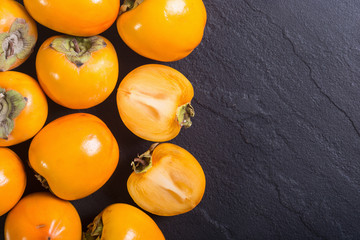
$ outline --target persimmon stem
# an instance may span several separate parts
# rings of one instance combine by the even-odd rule
[[[9,59],[7,58],[12,56],[13,54],[14,56],[14,41],[12,40],[11,39],[8,43],[8,48],[6,52],[5,59]]]
[[[73,37],[72,41],[74,45],[74,49],[76,53],[80,53],[81,50],[80,50],[78,42],[75,37],[74,39]]]
[[[121,5],[119,15],[120,15],[125,12],[131,10],[135,8],[143,2],[145,0],[125,0],[123,4]]]
[[[87,231],[83,233],[83,235],[82,240],[96,240],[101,238],[102,233],[103,229],[102,214],[101,212],[99,215],[95,217],[94,221],[87,226]]]
[[[192,104],[188,103],[178,107],[176,114],[178,122],[179,123],[181,127],[188,128],[192,125],[191,118],[192,117],[194,117],[195,113],[194,108],[190,105]]]
[[[148,151],[150,152],[151,155],[152,153],[159,144],[160,143],[155,143],[151,145]]]
[[[137,163],[139,163],[144,166],[146,165],[146,163],[143,159],[139,158],[134,158],[134,162]]]
[[[0,93],[0,116],[0,121],[3,120],[3,117],[1,117],[2,116],[6,114],[7,114],[8,110],[8,103],[6,101],[4,93]]]
[[[145,172],[152,167],[152,154],[155,149],[159,144],[160,143],[155,143],[150,146],[149,150],[139,156],[132,161],[131,165],[135,173],[140,173]]]
[[[36,180],[37,178],[38,182],[39,180],[43,188],[44,187],[46,189],[50,189],[49,185],[46,179],[39,174],[35,174]]]
[[[126,12],[129,7],[130,6],[125,5],[121,5],[120,10],[120,14],[124,13],[125,12]]]
[[[51,42],[49,46],[56,51],[65,54],[66,58],[72,63],[79,67],[80,67],[91,59],[92,53],[100,50],[106,47],[107,45],[103,38],[98,36],[88,37],[85,38],[81,37],[64,36],[62,37],[57,37]]]

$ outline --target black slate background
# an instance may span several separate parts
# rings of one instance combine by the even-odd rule
[[[191,55],[180,61],[164,64],[179,69],[192,83],[196,92],[193,102],[196,112],[192,128],[183,131],[172,142],[185,148],[193,154],[201,164],[207,177],[207,186],[203,201],[192,212],[172,217],[161,217],[152,215],[168,240],[249,239],[360,239],[360,100],[360,0],[237,0],[204,0],[208,15],[208,20],[203,41]],[[73,202],[82,219],[84,227],[106,206],[115,202],[133,203],[126,190],[126,181],[131,171],[130,162],[135,155],[146,150],[150,143],[138,138],[126,129],[117,113],[115,91],[103,104],[85,111],[96,115],[106,122],[118,140],[121,156],[117,170],[106,185],[97,192],[86,198]],[[102,35],[112,42],[117,50],[120,63],[120,80],[134,68],[143,64],[156,62],[137,55],[122,42],[114,25]],[[28,61],[16,70],[36,77],[34,61],[37,49],[44,40],[56,33],[39,25],[40,34],[35,52]],[[61,116],[78,111],[66,109],[49,100],[49,122]],[[25,194],[43,190],[27,166],[28,184]],[[18,153],[25,163],[30,140],[10,148]],[[4,215],[0,219],[0,236],[3,236]]]

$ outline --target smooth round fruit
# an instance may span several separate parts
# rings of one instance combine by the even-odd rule
[[[99,240],[129,240],[127,239],[136,240],[165,240],[165,239],[161,231],[157,225],[149,216],[139,209],[127,204],[116,203],[118,204],[113,204],[105,208],[95,219],[93,223],[88,226],[88,230],[84,240],[92,240],[91,235],[94,237],[99,237]]]
[[[106,183],[114,171],[117,165],[119,157],[119,148],[116,140],[104,122],[95,116],[87,113],[75,113],[58,118],[47,125],[38,133],[32,141],[29,150],[29,160],[30,166],[41,176],[38,176],[42,182],[47,184],[55,195],[66,200],[74,200],[86,197],[96,191]]]
[[[85,38],[66,36],[55,36],[46,40],[39,49],[36,59],[36,69],[39,82],[44,91],[52,100],[61,105],[73,109],[83,109],[92,107],[101,103],[109,96],[114,89],[118,79],[118,60],[116,52],[112,44],[106,38],[99,36],[94,36],[89,38]],[[69,46],[67,49],[63,46]]]
[[[24,4],[27,10],[34,19],[41,24],[53,30],[63,33],[76,36],[92,36],[100,34],[110,27],[115,21],[118,15],[120,4],[120,0],[60,0],[24,0]]]
[[[0,72],[10,70],[22,64],[30,55],[34,47],[37,40],[37,29],[36,24],[28,14],[23,6],[19,3],[13,0],[1,0],[0,9]]]
[[[13,71],[8,71],[6,72],[0,72],[0,146],[9,146],[23,142],[31,138],[44,126],[48,113],[48,107],[46,97],[36,80],[25,74]]]
[[[176,145],[169,143],[164,143],[159,145],[155,144],[145,153],[134,160],[132,164],[134,171],[128,179],[127,184],[128,191],[135,203],[145,210],[156,215],[171,216],[181,214],[190,211],[199,204],[204,194],[206,182],[204,173],[198,161],[186,150]]]
[[[117,94],[117,105],[121,119],[128,129],[136,135],[144,139],[151,141],[158,142],[171,140],[179,134],[182,126],[186,128],[192,125],[190,118],[194,116],[194,110],[190,103],[193,97],[194,93],[192,85],[186,77],[176,70],[167,66],[156,64],[149,64],[137,68],[128,74],[121,82]]]
[[[32,193],[21,200],[9,213],[5,222],[5,240],[61,240],[81,240],[82,235],[80,218],[75,208],[70,202],[59,199],[49,193]]]
[[[131,0],[126,2],[121,8],[123,12],[119,17],[117,21],[117,27],[119,34],[124,42],[133,50],[139,54],[148,58],[160,61],[175,61],[183,58],[190,54],[201,42],[207,18],[206,10],[202,0]]]
[[[26,186],[26,175],[23,164],[18,156],[14,152],[7,148],[0,148],[0,210],[0,216],[3,215],[15,206],[22,196]]]

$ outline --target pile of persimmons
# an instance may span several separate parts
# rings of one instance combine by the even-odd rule
[[[34,239],[53,240],[57,239],[74,240],[86,239],[109,240],[131,239],[160,240],[165,238],[156,224],[142,209],[150,213],[163,216],[172,216],[188,212],[198,205],[205,191],[205,175],[198,161],[185,148],[169,143],[158,143],[169,141],[178,135],[182,127],[190,127],[194,111],[191,103],[194,93],[192,85],[185,76],[173,68],[159,64],[143,65],[133,70],[123,79],[118,79],[119,65],[116,51],[110,41],[99,35],[116,22],[119,37],[134,51],[145,57],[159,61],[168,62],[186,58],[202,40],[207,16],[202,0],[126,0],[121,5],[119,0],[24,0],[24,6],[14,0],[0,0],[0,216],[7,213],[4,232],[6,240]],[[114,172],[119,160],[119,146],[111,131],[101,119],[89,113],[74,113],[59,118],[44,126],[48,115],[47,96],[58,104],[71,109],[87,109],[102,103],[113,91],[118,81],[120,81],[116,96],[118,112],[125,126],[138,137],[153,142],[149,150],[132,161],[133,172],[129,177],[127,183],[128,192],[138,206],[121,203],[115,203],[105,208],[83,232],[78,212],[69,201],[83,198],[95,192],[105,184]],[[34,175],[49,192],[33,193],[23,197],[26,181],[23,161],[8,147],[25,141],[32,138],[28,153],[29,165],[34,171]],[[38,37],[36,22],[65,35],[54,36],[44,41],[37,52],[32,52]],[[12,70],[27,60],[30,54],[36,54],[36,65],[37,81],[28,75]]]

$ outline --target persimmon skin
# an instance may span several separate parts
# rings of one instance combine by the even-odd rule
[[[158,64],[147,64],[139,67],[130,72],[120,83],[117,93],[117,105],[120,116],[123,122],[129,130],[139,137],[149,141],[159,142],[168,141],[176,137],[181,130],[181,126],[177,119],[176,112],[178,107],[191,102],[194,95],[194,91],[192,85],[186,77],[178,71],[170,67]]]
[[[100,34],[110,27],[115,21],[119,12],[120,2],[119,0],[103,0],[99,1],[79,0],[74,1],[72,0],[45,0],[47,1],[39,0],[24,0],[25,7],[31,16],[39,23],[53,30],[70,35],[79,36],[92,36]]]
[[[46,97],[36,80],[29,76],[23,73],[12,71],[8,71],[4,72],[0,72],[0,87],[9,90],[14,90],[18,92],[27,99],[26,107],[21,111],[20,115],[15,118],[14,122],[15,126],[13,130],[9,136],[7,140],[0,138],[0,146],[11,146],[25,141],[33,137],[44,125],[46,121],[48,113],[48,106],[47,102]]]
[[[40,175],[45,178],[52,192],[60,198],[67,200],[74,200],[83,198],[93,193],[103,186],[113,173],[117,165],[119,158],[119,148],[116,140],[104,122],[95,116],[87,113],[76,113],[61,117],[51,122],[42,129],[31,142],[29,150],[29,162],[31,167]]]
[[[188,212],[197,206],[200,202],[204,194],[206,182],[205,175],[200,164],[188,151],[174,144],[168,143],[162,143],[156,147],[152,154],[152,166],[146,172],[138,173],[133,172],[128,179],[127,184],[127,188],[130,195],[137,205],[143,209],[153,214],[164,216],[173,216]]]
[[[165,62],[175,61],[183,58],[187,56],[198,46],[202,39],[207,17],[206,10],[202,0],[146,0],[135,8],[121,14],[117,21],[117,26],[118,32],[123,41],[133,50],[143,56],[152,59]]]
[[[81,240],[82,235],[80,218],[74,206],[70,202],[59,199],[49,193],[41,192],[26,195],[9,213],[5,222],[5,240],[16,240],[20,239],[33,240],[46,239],[57,240]]]
[[[91,53],[91,58],[79,68],[73,63],[63,54],[50,47],[53,40],[63,36],[53,36],[46,40],[41,46],[37,54],[36,61],[36,69],[39,82],[47,96],[57,103],[65,107],[73,109],[86,109],[97,105],[104,101],[111,93],[114,89],[117,83],[119,70],[117,54],[111,42],[104,37],[98,36],[106,43],[106,47],[95,52]]]
[[[124,240],[128,239],[137,240],[147,239],[156,240],[165,240],[165,239],[161,231],[155,222],[145,213],[139,209],[135,207],[128,204],[118,203],[109,206],[105,208],[101,214],[102,216],[103,229],[102,234],[100,240]]]
[[[8,211],[15,206],[22,196],[26,186],[26,174],[22,163],[20,158],[11,150],[7,148],[0,148],[0,197],[0,216],[4,215]]]
[[[36,42],[38,36],[37,27],[35,22],[27,12],[25,8],[21,4],[14,0],[2,0],[0,6],[0,33],[10,32],[9,31],[11,27],[11,26],[17,18],[24,19],[28,25],[29,29],[28,33],[29,35],[34,37]],[[26,58],[22,59],[17,59],[16,62],[7,70],[11,70],[17,67],[27,60],[27,59],[30,55],[30,52],[29,54]]]

